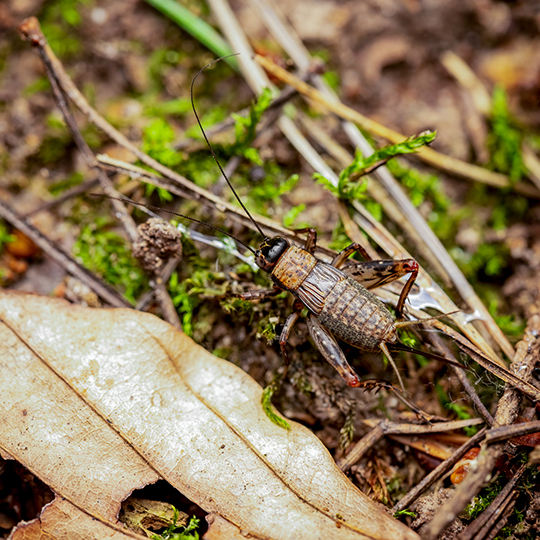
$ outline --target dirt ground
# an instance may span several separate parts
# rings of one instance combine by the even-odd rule
[[[437,130],[433,150],[512,175],[512,158],[497,159],[497,126],[479,110],[473,93],[457,80],[445,63],[448,51],[464,60],[489,93],[501,92],[511,119],[503,126],[506,143],[516,132],[518,152],[524,143],[537,156],[540,149],[540,3],[536,1],[448,0],[301,0],[294,2],[275,2],[311,53],[325,61],[327,75],[344,103],[405,136]],[[91,177],[91,172],[63,124],[37,53],[18,37],[17,28],[25,17],[36,15],[51,46],[92,106],[137,146],[149,149],[148,126],[158,117],[172,126],[174,143],[183,142],[195,122],[188,103],[190,80],[214,55],[143,0],[49,0],[5,0],[0,7],[0,198],[24,215]],[[540,207],[537,196],[525,196],[512,188],[500,189],[431,169],[413,157],[406,162],[431,178],[422,187],[406,185],[421,214],[431,224],[512,343],[518,343],[540,300]],[[236,292],[265,284],[228,255],[203,245],[184,243],[185,265],[179,265],[178,281],[188,283],[177,294],[181,322],[203,347],[239,365],[265,387],[284,368],[277,340],[269,344],[265,332],[278,333],[293,304],[288,298],[257,305],[250,311],[223,309],[218,292]],[[393,394],[360,392],[345,386],[329,365],[323,362],[308,338],[307,326],[301,321],[290,338],[291,370],[273,401],[286,416],[310,427],[338,460],[344,456],[346,443],[355,443],[373,427],[370,420],[416,421]],[[270,127],[258,149],[262,158],[270,163],[281,183],[293,173],[301,175],[295,187],[276,196],[267,179],[257,180],[262,167],[243,163],[233,178],[251,208],[281,222],[290,210],[303,204],[294,226],[316,226],[321,244],[337,246],[344,236],[334,196],[312,178],[313,170],[274,127]],[[409,440],[382,438],[348,473],[361,490],[390,508],[470,435],[472,431],[423,440],[424,447]],[[104,203],[77,197],[33,217],[31,222],[54,242],[86,263],[102,247],[87,238],[104,230],[123,234]],[[64,269],[23,239],[5,242],[14,229],[6,221],[0,230],[2,286],[73,298]],[[420,363],[415,356],[404,355],[398,360],[405,373],[405,385],[423,411],[451,420],[477,416],[455,376],[444,366]],[[6,538],[15,523],[35,517],[50,495],[28,471],[4,461],[0,481],[0,529]],[[222,62],[199,82],[196,91],[197,107],[210,124],[248,106],[254,95],[242,78]],[[518,488],[508,525],[494,538],[538,538],[540,531],[538,472],[533,465]],[[217,195],[232,200],[200,141],[191,142],[182,151],[181,173]],[[191,201],[168,202],[127,185],[126,193],[222,226],[253,246],[259,240],[245,228]],[[248,2],[234,1],[233,7],[255,50],[288,65],[284,55]],[[535,445],[536,440],[506,448],[489,487],[485,487],[475,504],[487,506]],[[93,271],[137,301],[148,288],[146,277],[134,278],[132,290],[126,286],[126,276],[110,269],[129,256],[124,242],[117,258]],[[77,113],[76,118],[92,151],[130,161],[131,155]],[[503,383],[476,367],[470,378],[487,409],[494,415]],[[362,356],[346,345],[345,352],[361,375],[396,380],[377,354]],[[382,223],[423,263],[404,231],[385,216]],[[353,152],[334,118],[320,121],[329,135]],[[218,24],[206,5],[190,0],[185,4],[209,23]],[[199,269],[220,274],[213,283],[186,282]],[[478,516],[470,507],[446,538],[450,539]],[[204,513],[172,493],[165,497],[190,513]],[[520,162],[514,185],[520,181],[538,189],[540,175],[533,184]],[[231,137],[215,136],[219,155],[226,159]],[[519,416],[537,419],[533,403],[525,402]],[[431,500],[415,509],[419,528]],[[173,114],[162,111],[171,100],[182,100]],[[459,307],[464,305],[455,290],[447,289]],[[335,158],[324,153],[327,162],[339,170]],[[455,489],[445,478],[443,491]],[[252,195],[257,185],[263,195]],[[445,446],[438,456],[433,448]]]

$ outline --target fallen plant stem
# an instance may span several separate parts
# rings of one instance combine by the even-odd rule
[[[32,17],[23,21],[19,28],[22,37],[31,43],[38,51],[46,70],[47,76],[51,85],[55,101],[61,112],[71,135],[89,167],[95,170],[101,187],[108,196],[114,199],[120,197],[111,182],[98,165],[95,156],[82,136],[75,120],[69,108],[66,98],[66,94],[62,79],[56,69],[55,63],[48,51],[52,53],[35,17]],[[117,217],[123,225],[132,244],[138,237],[136,225],[123,204],[119,200],[114,200],[113,205],[116,211]]]
[[[494,419],[481,401],[478,395],[464,370],[451,366],[454,373],[462,385],[472,403],[490,428],[493,424]],[[432,344],[438,353],[452,360],[457,361],[455,357],[438,334],[434,333],[427,334],[427,338]]]
[[[399,501],[392,509],[392,513],[396,513],[409,507],[428,489],[447,473],[450,472],[453,467],[470,449],[478,445],[482,440],[487,432],[487,428],[483,428],[453,453],[452,456],[445,460],[426,476]]]
[[[99,180],[95,178],[86,181],[65,191],[58,197],[45,203],[26,214],[25,217],[29,218],[39,213],[50,210],[58,206],[64,202],[70,199],[87,192],[99,185]]]
[[[427,425],[407,424],[393,422],[386,420],[381,421],[375,428],[356,444],[348,454],[338,462],[338,466],[341,470],[346,471],[359,460],[366,451],[385,435],[412,435],[437,433],[459,429],[483,423],[483,419],[479,418],[436,423]]]

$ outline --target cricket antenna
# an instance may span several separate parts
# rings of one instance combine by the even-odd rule
[[[117,197],[111,197],[107,195],[94,193],[86,195],[90,198],[103,198],[116,200],[136,206],[143,207],[149,209],[168,213],[198,223],[223,234],[233,239],[255,255],[255,250],[248,245],[231,234],[217,227],[205,222],[180,213],[155,206],[134,201],[127,197],[115,198]]]
[[[214,151],[204,130],[201,122],[196,110],[194,102],[194,85],[199,75],[208,68],[219,61],[233,56],[237,56],[239,53],[233,54],[221,57],[209,63],[199,70],[191,82],[191,103],[193,111],[204,138],[213,158],[230,188],[243,209],[258,231],[263,238],[267,238],[258,224],[254,219],[243,203],[233,187],[227,175],[221,165]]]

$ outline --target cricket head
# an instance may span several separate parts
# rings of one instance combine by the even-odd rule
[[[288,241],[281,237],[277,236],[272,238],[265,238],[255,253],[255,263],[262,269],[271,273],[274,267],[290,245]]]

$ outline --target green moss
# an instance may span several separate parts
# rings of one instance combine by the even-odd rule
[[[112,285],[119,288],[127,299],[132,302],[136,301],[147,286],[147,278],[131,254],[131,250],[126,240],[110,229],[111,223],[108,218],[98,218],[94,222],[83,227],[73,247],[73,254],[84,266]]]

